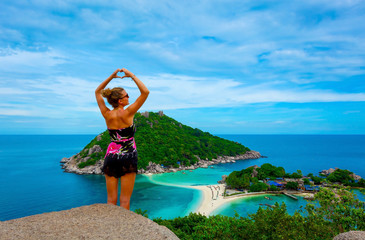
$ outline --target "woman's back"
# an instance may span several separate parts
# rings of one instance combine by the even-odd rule
[[[132,125],[133,123],[133,121],[134,115],[130,116],[131,115],[128,115],[126,111],[122,109],[117,108],[115,109],[110,111],[104,116],[106,123],[108,129],[119,129],[128,127]]]

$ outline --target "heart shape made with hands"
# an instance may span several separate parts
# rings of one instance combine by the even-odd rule
[[[114,75],[118,78],[120,78],[122,79],[126,77],[132,77],[128,75],[131,75],[131,74],[127,75],[127,73],[131,73],[127,70],[126,69],[120,69],[119,72],[117,72],[117,74]],[[118,73],[121,72],[125,74],[124,76],[119,76]]]

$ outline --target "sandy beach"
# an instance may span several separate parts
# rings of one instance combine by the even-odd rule
[[[176,187],[187,188],[199,190],[204,194],[201,200],[200,199],[199,207],[193,212],[200,213],[203,215],[208,216],[215,210],[225,204],[229,202],[248,197],[252,196],[263,195],[269,195],[270,193],[263,192],[259,192],[240,194],[226,197],[222,197],[225,190],[225,184],[205,185],[196,186],[182,185],[174,184],[156,181],[152,179],[152,174],[145,174],[153,182],[157,184]],[[291,193],[294,195],[305,197],[305,196],[309,197],[313,197],[313,193]]]
[[[199,190],[204,194],[201,200],[200,199],[199,207],[193,212],[200,213],[203,215],[208,216],[215,210],[225,204],[232,201],[243,198],[258,195],[263,195],[268,194],[264,192],[243,194],[230,196],[223,198],[223,194],[225,190],[225,184],[207,185],[196,186],[182,185],[174,184],[156,181],[152,179],[152,174],[145,174],[151,181],[157,184],[176,187],[187,188]]]
[[[195,212],[197,213],[201,213],[202,215],[209,216],[214,210],[218,208],[224,204],[237,199],[237,198],[241,198],[246,196],[240,196],[229,198],[223,198],[223,194],[225,189],[225,185],[223,184],[217,184],[219,185],[215,185],[193,186],[189,186],[189,188],[197,189],[203,192],[203,198]]]

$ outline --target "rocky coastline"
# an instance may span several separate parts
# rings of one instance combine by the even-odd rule
[[[166,167],[156,163],[150,162],[146,169],[139,169],[137,174],[157,174],[162,173],[175,172],[185,170],[193,170],[197,168],[207,168],[212,165],[223,163],[232,163],[238,160],[257,159],[262,157],[260,153],[256,151],[249,151],[242,155],[230,156],[218,156],[218,158],[210,160],[206,159],[200,159],[197,155],[196,157],[200,160],[193,165],[189,166],[185,166],[181,165],[177,168],[171,167]],[[81,158],[79,153],[69,158],[63,158],[61,161],[62,168],[66,172],[80,174],[89,174],[102,175],[101,167],[102,167],[105,160],[101,159],[95,163],[97,164],[91,166],[87,166],[83,168],[78,168],[78,163],[87,161],[87,157],[85,158]],[[100,146],[95,145],[91,148],[87,150],[89,151],[88,155],[92,154],[93,152],[100,151]]]

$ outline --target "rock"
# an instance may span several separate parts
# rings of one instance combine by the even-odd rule
[[[159,116],[163,116],[164,115],[163,111],[159,111],[158,114]]]
[[[2,222],[0,224],[1,239],[27,239],[31,240],[36,239],[112,239],[130,239],[134,240],[145,239],[179,239],[176,235],[167,228],[159,225],[151,220],[121,207],[115,205],[99,204],[84,206],[63,211],[46,213]]]
[[[101,139],[101,135],[103,134],[99,134],[97,137],[97,141],[100,141]]]
[[[226,179],[228,176],[226,175],[222,175],[222,180],[219,180],[218,183],[223,184],[225,183]]]
[[[141,113],[141,115],[147,118],[149,118],[149,112],[145,111],[147,112]]]
[[[361,176],[357,175],[353,173],[354,174],[352,174],[349,176],[355,179],[353,180],[360,180],[361,178]]]
[[[256,168],[254,168],[252,174],[251,175],[252,179],[253,177],[257,177],[258,173],[256,170]]]
[[[61,158],[63,159],[59,162],[64,163],[65,163],[69,161],[69,158]]]
[[[156,172],[161,172],[159,173],[164,172],[164,170],[158,163],[155,167]]]
[[[89,149],[88,154],[88,155],[92,155],[90,154],[97,152],[102,152],[102,148],[98,145],[94,145],[93,147]]]
[[[345,232],[338,235],[333,238],[333,240],[365,240],[365,231],[348,231],[350,232]]]
[[[86,157],[84,158],[83,158],[79,161],[81,162],[85,162],[90,159],[90,157]]]
[[[102,173],[102,172],[101,168],[96,168],[94,172],[94,174],[101,175]]]

